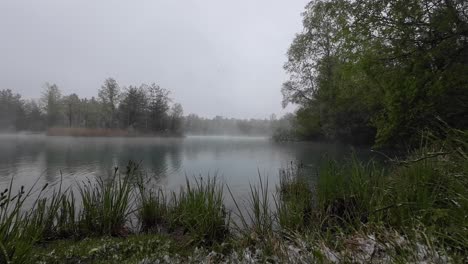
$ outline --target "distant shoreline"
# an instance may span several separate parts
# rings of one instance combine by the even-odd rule
[[[146,133],[137,131],[133,131],[120,129],[106,129],[98,128],[94,129],[86,128],[49,128],[44,135],[49,136],[59,136],[82,137],[185,137],[181,134],[165,133]]]

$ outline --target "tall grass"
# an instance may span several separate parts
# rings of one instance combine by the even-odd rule
[[[368,222],[369,218],[374,216],[373,211],[377,208],[383,207],[383,194],[389,190],[385,180],[387,172],[373,161],[363,163],[353,157],[348,163],[341,165],[334,161],[329,161],[324,164],[320,170],[318,182],[315,191],[317,198],[318,216],[323,224],[327,226],[332,226],[339,225],[343,226],[350,225],[357,225]]]
[[[169,208],[167,200],[166,195],[163,190],[159,189],[148,189],[143,185],[139,185],[139,189],[140,197],[138,215],[142,231],[145,232],[157,231],[158,227],[162,227],[168,224],[168,218]]]
[[[188,234],[194,244],[212,245],[218,242],[222,242],[229,234],[229,214],[225,208],[223,201],[223,185],[217,182],[216,177],[207,177],[206,179],[200,178],[194,178],[193,183],[186,179],[186,184],[177,192],[174,191],[169,194],[170,199],[167,199],[168,195],[163,190],[147,188],[144,180],[140,178],[138,186],[140,197],[139,204],[138,215],[143,232],[154,232],[160,229],[165,229],[177,233]]]
[[[26,200],[32,192],[32,187],[27,193],[22,185],[19,191],[15,193],[12,189],[13,185],[13,178],[8,187],[0,193],[0,263],[24,263],[29,259],[29,255],[35,242],[37,241],[37,232],[30,228],[28,215],[22,213],[21,211]]]
[[[88,182],[81,186],[78,186],[82,201],[79,219],[79,226],[81,231],[87,234],[104,235],[123,235],[129,231],[125,229],[125,225],[131,212],[133,186],[130,180],[130,176],[132,176],[134,168],[130,169],[125,176],[121,177],[118,173],[118,169],[116,167],[113,177],[107,181],[99,177],[96,183]]]
[[[274,223],[274,215],[271,206],[272,204],[271,199],[271,195],[268,188],[269,183],[267,178],[262,179],[261,175],[259,174],[259,180],[257,185],[251,184],[248,186],[250,191],[246,202],[242,207],[234,197],[232,191],[228,188],[230,195],[233,200],[237,210],[236,214],[239,218],[238,221],[233,223],[237,230],[249,236],[262,239],[270,236],[272,232]]]
[[[357,228],[366,223],[379,223],[396,229],[403,233],[410,234],[415,230],[424,229],[426,233],[437,240],[441,245],[462,250],[466,250],[468,246],[467,214],[468,210],[468,159],[466,154],[468,138],[466,132],[450,130],[451,135],[442,141],[435,141],[430,138],[416,151],[403,160],[393,160],[393,166],[386,170],[380,169],[374,162],[363,164],[354,159],[349,164],[339,165],[335,162],[330,162],[324,166],[320,173],[318,186],[315,191],[319,202],[317,210],[328,227],[334,227],[338,225]]]
[[[468,249],[468,177],[467,133],[462,131],[450,131],[450,135],[441,140],[431,138],[419,149],[403,160],[392,160],[393,165],[385,169],[374,162],[363,163],[354,158],[344,165],[330,160],[320,168],[316,186],[311,186],[309,176],[298,166],[292,166],[280,171],[280,182],[276,189],[276,196],[272,195],[267,178],[260,177],[257,184],[251,184],[246,204],[240,204],[234,197],[231,190],[227,188],[234,202],[240,220],[231,222],[230,213],[224,206],[224,186],[214,178],[187,180],[185,185],[177,192],[166,193],[160,189],[149,189],[139,173],[137,164],[130,163],[123,176],[115,169],[113,176],[106,180],[101,178],[79,185],[77,192],[60,187],[43,198],[47,185],[40,190],[34,203],[26,209],[26,200],[32,197],[34,186],[26,192],[23,186],[18,192],[12,191],[13,179],[0,194],[0,263],[30,263],[30,253],[35,243],[62,238],[110,235],[121,236],[129,232],[127,227],[132,217],[137,216],[140,222],[142,232],[159,232],[158,226],[163,226],[169,231],[191,239],[192,245],[212,246],[227,241],[245,246],[261,246],[265,252],[274,255],[282,241],[289,239],[289,234],[313,234],[315,238],[351,236],[360,230],[373,230],[380,233],[387,229],[398,232],[408,239],[423,240],[434,246],[439,246],[462,256]],[[230,224],[236,226],[240,232],[235,236]],[[334,241],[336,247],[343,245],[344,241]]]
[[[412,241],[426,241],[431,246],[439,246],[449,251],[464,252],[468,249],[468,180],[467,176],[468,172],[468,137],[466,132],[449,130],[450,135],[441,140],[428,137],[421,147],[402,160],[391,160],[391,166],[385,166],[373,161],[364,163],[353,157],[346,163],[331,161],[324,163],[319,172],[317,184],[312,188],[297,166],[282,170],[274,208],[268,206],[268,188],[260,178],[259,185],[250,187],[249,202],[245,208],[234,202],[241,217],[240,223],[245,231],[240,233],[249,236],[253,233],[265,237],[271,237],[277,230],[281,234],[314,234],[320,238],[341,237],[336,234],[352,236],[362,229],[368,230],[373,227],[380,227],[395,230]],[[334,241],[335,246],[343,242]]]
[[[46,185],[37,193],[35,189],[36,182],[27,192],[23,185],[17,192],[13,192],[13,178],[7,188],[0,193],[0,263],[28,263],[31,259],[30,253],[36,242],[73,237],[96,235],[121,235],[125,230],[125,225],[131,212],[132,199],[131,195],[133,188],[129,178],[134,172],[133,165],[129,165],[126,176],[122,177],[118,176],[116,169],[113,177],[108,181],[99,178],[94,184],[90,181],[79,187],[79,194],[80,204],[76,204],[74,193],[68,189],[62,190],[61,182],[59,188],[49,191],[50,186]],[[28,199],[34,199],[33,203],[26,205]]]
[[[60,185],[58,189],[53,189],[50,195],[43,197],[44,193],[49,191],[46,185],[37,196],[36,201],[30,210],[30,224],[36,227],[36,230],[40,230],[41,236],[40,234],[41,240],[49,240],[72,237],[77,234],[76,216],[75,197],[69,188],[62,190],[63,177],[61,173]]]
[[[193,184],[186,180],[186,186],[177,193],[172,193],[172,206],[169,216],[171,228],[182,227],[203,244],[211,244],[214,242],[220,242],[229,234],[228,223],[228,214],[223,203],[223,186],[217,183],[216,177],[207,179],[195,179]]]
[[[36,227],[41,233],[41,240],[50,240],[73,237],[77,235],[78,229],[75,212],[76,212],[75,199],[72,193],[65,192],[63,193],[54,191],[50,197],[38,199],[35,207],[31,209],[30,224]]]
[[[277,195],[275,201],[277,220],[280,227],[288,231],[303,231],[312,225],[311,219],[312,221],[313,208],[315,201],[313,195],[312,189],[308,181],[300,173],[301,168],[297,165],[291,164],[291,166],[284,169],[281,169],[279,174],[280,178],[279,186],[277,186]]]

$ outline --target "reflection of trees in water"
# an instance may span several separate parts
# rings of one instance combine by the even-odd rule
[[[50,184],[59,180],[61,170],[65,180],[74,180],[81,181],[89,177],[109,177],[113,175],[115,166],[120,167],[120,172],[124,173],[129,160],[142,163],[141,168],[151,177],[158,178],[160,183],[182,184],[185,179],[185,171],[189,177],[194,175],[218,172],[225,177],[235,186],[243,188],[257,179],[257,169],[271,177],[277,178],[279,168],[288,164],[292,161],[302,162],[305,166],[313,172],[317,170],[321,160],[326,156],[339,160],[351,152],[350,148],[338,144],[316,143],[293,143],[277,144],[271,143],[264,139],[221,138],[187,138],[183,140],[147,138],[124,139],[112,138],[63,138],[43,137],[42,139],[0,140],[0,180],[4,181],[17,174],[24,178],[31,177],[30,183],[44,171],[44,180]],[[364,155],[362,151],[356,150],[357,155]],[[20,172],[17,166],[25,166],[26,162],[28,167],[22,167]],[[34,173],[38,175],[22,175],[26,173]]]
[[[87,170],[86,168],[92,167],[103,177],[109,176],[107,172],[112,170],[112,152],[115,150],[106,146],[100,146],[94,143],[96,142],[86,142],[81,139],[74,140],[70,139],[66,140],[61,140],[49,139],[45,149],[45,156],[47,172],[46,175],[47,182],[53,182],[59,180],[60,172],[62,172],[64,177],[67,178],[76,177],[78,181],[83,176],[92,176],[92,172]]]
[[[172,166],[178,168],[182,165],[182,159],[180,155],[180,147],[175,147],[168,144],[146,144],[123,141],[111,141],[107,140],[104,142],[90,141],[79,139],[76,141],[62,142],[60,145],[54,142],[46,146],[46,167],[48,168],[46,177],[48,182],[52,182],[57,180],[61,169],[68,176],[84,177],[87,176],[99,176],[107,178],[113,175],[115,166],[119,167],[119,173],[125,173],[127,164],[131,160],[141,164],[143,170],[151,174],[164,175],[169,168],[168,159]],[[170,156],[169,160],[166,156]]]
[[[350,158],[353,153],[358,158],[364,160],[369,160],[372,156],[371,152],[368,149],[356,148],[346,145],[330,143],[314,142],[294,142],[296,143],[280,144],[275,144],[276,147],[286,149],[280,152],[284,152],[286,151],[294,154],[294,160],[304,164],[304,166],[313,167],[318,167],[323,162],[329,159],[340,161],[343,161]]]
[[[40,161],[40,157],[44,144],[42,140],[27,140],[27,142],[23,142],[23,140],[14,135],[0,135],[0,181],[4,182],[9,180],[13,177],[21,174],[34,164],[36,164]],[[30,177],[39,177],[40,172],[33,172],[38,175],[27,175]]]
[[[168,155],[169,153],[170,164],[171,162],[172,171],[177,171],[183,166],[182,161],[182,153],[180,144],[178,144],[173,147],[169,148]]]
[[[194,138],[186,140],[183,145],[184,151],[184,156],[189,159],[192,160],[198,159],[201,155],[202,157],[208,156],[213,159],[222,159],[227,157],[228,153],[244,153],[261,152],[265,150],[270,148],[270,147],[267,141],[246,138],[244,139],[240,139],[225,137],[215,138],[210,139],[202,139]]]

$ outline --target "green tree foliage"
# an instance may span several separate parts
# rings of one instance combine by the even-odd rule
[[[414,0],[372,1],[330,0],[326,1],[314,1],[307,5],[303,21],[304,31],[296,36],[288,52],[288,60],[284,67],[291,77],[283,86],[283,104],[294,103],[300,106],[296,117],[300,135],[307,137],[323,137],[360,143],[376,143],[381,146],[399,143],[411,143],[419,137],[418,132],[434,125],[435,117],[440,117],[453,127],[466,129],[468,125],[467,117],[468,101],[468,7],[467,1],[445,0]]]
[[[79,95],[73,94],[72,94],[63,98],[66,116],[67,116],[68,122],[69,127],[80,126],[81,112],[81,102],[78,96]]]
[[[172,106],[170,114],[171,121],[171,125],[170,128],[172,133],[177,134],[182,134],[183,128],[183,108],[181,104],[177,103]]]
[[[183,128],[186,133],[197,135],[249,135],[253,136],[258,135],[271,135],[274,130],[280,122],[280,120],[272,119],[242,119],[228,118],[220,116],[216,116],[213,118],[208,118],[200,117],[195,114],[188,114],[183,121]]]
[[[171,100],[169,97],[169,91],[153,83],[149,86],[147,86],[148,109],[149,113],[150,123],[150,127],[155,131],[163,131],[165,127],[166,114],[170,108],[169,104]]]
[[[25,101],[23,105],[25,115],[24,119],[21,119],[17,121],[18,123],[23,125],[17,127],[16,130],[41,131],[43,131],[46,127],[45,117],[39,105],[36,101],[32,100],[28,101]]]
[[[82,127],[87,128],[95,128],[102,127],[105,122],[103,122],[102,114],[101,112],[103,107],[101,103],[94,97],[90,98],[92,99],[86,99],[88,98],[81,99],[80,108],[81,113],[80,115],[81,119],[80,123]]]
[[[25,116],[24,103],[19,94],[15,94],[10,90],[0,90],[0,127],[7,130],[15,130],[22,125],[20,121]]]
[[[108,77],[98,92],[98,98],[80,98],[77,94],[63,95],[56,84],[46,84],[40,100],[40,106],[34,101],[23,100],[19,94],[15,94],[10,90],[0,90],[0,131],[18,131],[22,130],[35,131],[43,131],[51,127],[88,128],[108,128],[129,130],[136,133],[151,134],[183,134],[183,110],[181,104],[173,104],[171,110],[171,100],[168,90],[162,88],[154,83],[150,85],[130,86],[122,89],[114,79]]]
[[[33,100],[25,100],[21,98],[21,95],[12,93],[12,91],[7,89],[8,90],[0,90],[0,131],[20,131],[24,130],[35,131],[42,131],[45,127],[46,119],[38,103]]]
[[[101,88],[98,92],[98,96],[102,104],[102,108],[103,112],[105,118],[106,126],[112,128],[117,126],[116,113],[118,103],[119,105],[120,95],[120,88],[116,81],[112,78],[107,78]]]
[[[19,94],[15,94],[10,90],[0,90],[0,131],[43,131],[51,127],[59,127],[98,129],[106,128],[126,130],[135,135],[181,135],[185,133],[193,134],[230,135],[271,135],[274,129],[280,128],[288,132],[288,140],[293,135],[289,129],[295,116],[290,115],[286,118],[277,119],[274,115],[269,119],[239,119],[217,116],[210,119],[191,114],[184,116],[184,111],[181,104],[173,103],[170,97],[170,91],[161,87],[154,83],[150,85],[144,84],[137,86],[121,87],[113,78],[108,78],[98,92],[99,97],[81,98],[76,94],[63,95],[57,85],[46,84],[39,104],[33,100],[23,100]]]
[[[121,127],[127,128],[144,129],[148,129],[148,125],[147,110],[148,103],[146,95],[146,92],[143,87],[130,86],[126,90],[122,96],[122,100],[119,107],[119,115],[121,123]]]
[[[46,83],[44,91],[42,95],[42,99],[41,99],[43,106],[47,119],[47,126],[52,127],[58,125],[62,117],[63,111],[62,97],[61,92],[56,84],[52,84]]]

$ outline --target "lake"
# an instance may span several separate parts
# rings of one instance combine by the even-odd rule
[[[271,187],[278,182],[278,170],[293,162],[302,162],[310,172],[311,177],[315,177],[316,168],[325,155],[338,160],[346,159],[352,151],[351,147],[338,144],[303,142],[275,143],[264,137],[199,136],[188,136],[184,138],[92,138],[48,137],[44,135],[0,135],[0,184],[4,187],[14,176],[15,186],[24,185],[28,187],[38,180],[39,187],[46,183],[53,184],[63,180],[66,184],[100,176],[106,177],[112,174],[114,167],[124,168],[130,159],[141,163],[141,167],[148,175],[157,179],[158,184],[168,189],[175,189],[184,184],[186,177],[214,175],[229,186],[236,196],[241,196],[248,192],[250,183],[258,182],[258,174],[268,178]],[[369,159],[373,154],[367,150],[358,149],[354,150],[361,159]]]

